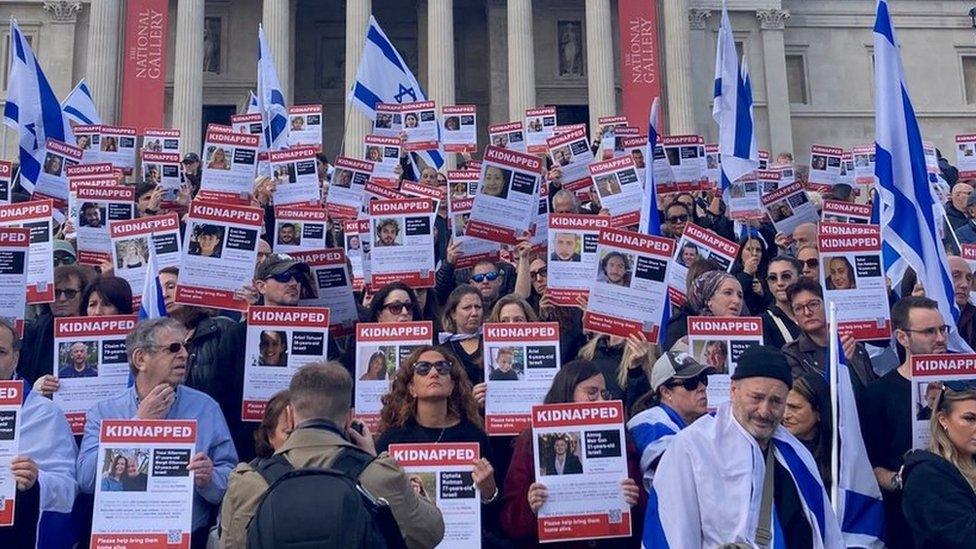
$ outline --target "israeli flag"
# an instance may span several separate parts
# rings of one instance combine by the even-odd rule
[[[140,307],[138,313],[138,320],[143,320],[164,317],[168,316],[166,310],[164,297],[155,259],[155,253],[150,245],[149,255],[142,292]]]
[[[60,104],[26,38],[18,27],[16,20],[12,18],[10,26],[10,48],[7,97],[4,112],[4,123],[18,132],[19,140],[20,182],[26,191],[32,192],[40,174],[46,151],[46,140],[50,138],[72,144],[76,142],[68,120],[64,115]]]
[[[830,349],[831,366],[826,373],[831,391],[833,426],[832,463],[832,475],[835,480],[832,487],[833,506],[840,523],[845,546],[873,549],[880,549],[885,546],[882,540],[885,524],[881,492],[868,457],[861,431],[851,378],[852,374],[847,364],[838,332],[835,304],[831,304],[829,329],[831,341],[835,343]]]
[[[249,100],[248,105],[246,109],[245,114],[250,114],[257,113],[261,112],[258,103],[257,97],[252,90],[249,90]]]
[[[937,301],[945,322],[951,326],[948,343],[950,350],[957,352],[973,352],[955,328],[959,312],[954,301],[954,289],[947,267],[947,256],[939,236],[938,228],[942,221],[937,215],[936,202],[929,183],[920,130],[908,92],[887,0],[878,0],[874,36],[874,50],[876,154],[875,172],[883,205],[881,214],[883,239],[916,273],[928,297]]]
[[[659,131],[659,98],[655,97],[651,107],[648,125],[648,139],[645,154],[645,179],[639,229],[640,233],[657,236],[662,236],[661,224],[657,201],[654,171],[654,152],[658,145]]]
[[[92,96],[91,92],[83,78],[68,95],[62,103],[62,108],[64,115],[77,124],[84,125],[93,125],[102,123]]]
[[[746,62],[740,68],[732,30],[726,7],[723,0],[722,18],[717,45],[714,86],[713,117],[719,127],[719,150],[721,158],[721,185],[723,189],[743,176],[757,169],[759,165],[759,157],[753,122],[753,103],[750,79]]]
[[[288,147],[289,128],[288,117],[288,110],[284,96],[282,92],[275,64],[270,52],[262,25],[259,24],[258,81],[257,110],[262,113],[263,145],[264,150],[276,151]]]
[[[363,49],[356,75],[356,81],[347,99],[355,107],[371,120],[375,120],[376,114],[375,108],[378,103],[399,103],[419,101],[427,99],[418,82],[401,56],[371,15],[365,37]],[[435,150],[418,153],[426,163],[439,169],[444,165],[444,159],[440,152]]]

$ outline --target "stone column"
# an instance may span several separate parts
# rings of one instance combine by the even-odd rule
[[[508,104],[507,81],[508,68],[507,61],[507,21],[505,0],[487,0],[487,7],[489,60],[488,74],[489,82],[490,104],[487,120],[489,124],[508,122]],[[478,124],[483,127],[487,127],[487,124]]]
[[[427,92],[428,99],[434,100],[438,107],[455,104],[455,57],[454,22],[453,18],[454,0],[427,0],[427,75],[428,79]],[[456,154],[445,154],[446,162],[445,169],[454,169],[456,165]]]
[[[292,86],[290,48],[292,36],[290,24],[291,19],[290,12],[290,0],[263,0],[262,22],[269,49],[276,66],[280,85],[284,96],[289,105],[292,101]]]
[[[687,4],[687,0],[663,0],[665,58],[668,116],[668,133],[673,134],[683,134],[696,133],[694,118],[694,105],[692,97],[693,88],[691,74],[690,37]]]
[[[773,159],[781,152],[793,152],[793,142],[790,106],[786,70],[784,40],[784,27],[791,14],[785,10],[757,10],[757,16],[760,20],[763,52],[763,58],[770,140],[770,154]]]
[[[430,37],[428,27],[428,22],[430,9],[427,0],[417,0],[417,71],[416,78],[422,89],[427,90],[428,97],[430,97],[428,70],[429,64],[431,63],[429,51]]]
[[[508,94],[509,120],[523,120],[525,110],[536,106],[536,88],[535,77],[532,0],[509,0],[507,5],[508,67]]]
[[[184,152],[201,152],[202,148],[201,136],[203,92],[203,56],[204,0],[180,0],[177,6],[176,39],[174,67],[173,116],[173,127],[181,131]]]
[[[371,11],[371,0],[346,1],[346,13],[345,78],[345,90],[351,90],[355,82],[356,73],[364,46],[363,42]],[[347,102],[346,113],[346,126],[344,130],[344,154],[359,157],[362,153],[362,143],[370,128],[370,120],[363,115],[360,111]]]
[[[713,57],[715,50],[715,39],[713,33],[708,33],[708,24],[714,12],[708,9],[690,9],[688,15],[690,30],[690,39],[692,58],[697,60],[692,65],[692,81],[698,83],[712,83],[714,76],[714,66]],[[693,87],[694,117],[696,130],[705,135],[715,127],[711,114],[711,102],[713,98],[713,85],[698,85]]]
[[[119,0],[103,0],[90,3],[88,52],[87,57],[86,78],[97,108],[102,120],[110,125],[117,120],[118,87],[121,77],[119,49],[123,34],[121,24],[123,2]]]
[[[598,128],[598,118],[605,116],[612,116],[617,114],[615,95],[614,64],[612,46],[612,22],[610,0],[587,0],[585,15],[588,95],[590,128]]]
[[[41,52],[48,54],[39,58],[53,90],[58,97],[64,98],[74,86],[73,55],[77,18],[77,14],[81,8],[81,3],[77,1],[62,1],[45,1],[42,8],[48,13],[52,27],[52,32],[45,34],[45,45]]]

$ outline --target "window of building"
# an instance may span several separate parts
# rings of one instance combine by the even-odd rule
[[[785,56],[788,93],[789,100],[791,104],[808,104],[807,81],[805,70],[805,58],[801,55],[788,55]]]
[[[0,69],[3,69],[0,73],[0,90],[6,91],[7,87],[7,79],[9,74],[10,54],[10,31],[3,33],[0,39]],[[23,32],[29,45],[34,49],[34,39],[33,35]]]
[[[967,104],[976,104],[976,55],[967,55],[962,57],[963,81],[964,81],[965,99]]]

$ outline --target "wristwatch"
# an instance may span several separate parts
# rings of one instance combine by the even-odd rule
[[[901,473],[901,469],[891,477],[889,484],[889,488],[893,491],[898,491],[902,490],[903,486],[902,478]]]

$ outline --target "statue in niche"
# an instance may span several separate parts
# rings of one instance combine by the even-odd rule
[[[219,74],[221,65],[221,19],[218,17],[205,17],[204,24],[204,47],[203,68],[204,72],[207,72]]]
[[[582,33],[581,22],[577,21],[558,21],[558,45],[559,61],[558,68],[560,76],[583,76],[583,62]]]

